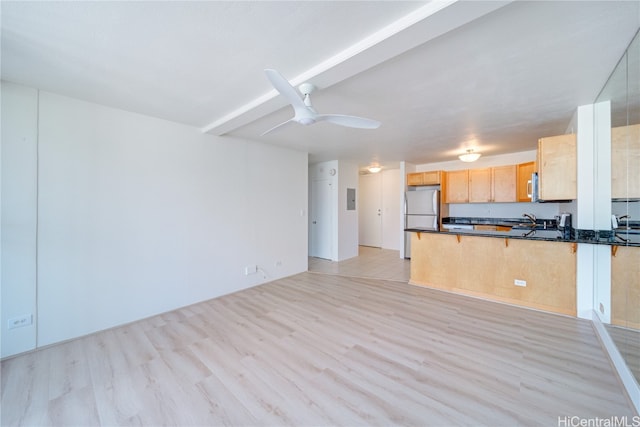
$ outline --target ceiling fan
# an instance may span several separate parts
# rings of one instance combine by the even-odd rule
[[[311,104],[310,95],[316,88],[313,84],[307,83],[301,84],[298,89],[303,96],[303,99],[296,90],[278,71],[271,69],[265,69],[266,76],[277,91],[290,103],[294,110],[294,117],[264,132],[262,136],[293,123],[298,123],[304,125],[309,125],[323,121],[347,127],[363,129],[375,129],[380,126],[380,122],[375,120],[353,116],[334,114],[318,114]]]

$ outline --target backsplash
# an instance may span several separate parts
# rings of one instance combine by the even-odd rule
[[[617,216],[628,215],[632,221],[640,221],[640,202],[629,202],[631,203],[623,202],[612,202],[612,214]]]
[[[516,218],[521,217],[525,213],[531,214],[541,218],[553,218],[563,212],[567,211],[571,212],[571,204],[563,203],[472,203],[467,204],[449,204],[449,217],[474,217],[497,218]]]

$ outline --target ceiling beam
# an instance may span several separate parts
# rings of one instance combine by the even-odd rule
[[[318,87],[327,88],[403,53],[498,9],[512,2],[510,1],[481,1],[433,0],[400,19],[394,22],[335,55],[315,65],[303,73],[291,79],[290,83],[295,87],[304,82],[311,81]],[[275,89],[258,97],[237,109],[212,121],[201,129],[203,133],[223,135],[231,132],[287,105],[285,101]]]

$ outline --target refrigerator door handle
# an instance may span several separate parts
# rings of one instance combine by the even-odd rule
[[[433,211],[436,216],[438,215],[438,197],[439,193],[436,189],[436,191],[433,191]]]
[[[404,197],[404,227],[406,230],[407,226],[407,196],[405,192]]]

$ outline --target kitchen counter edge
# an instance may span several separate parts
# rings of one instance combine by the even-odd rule
[[[581,243],[601,245],[618,246],[640,247],[640,239],[634,239],[627,242],[621,241],[611,237],[600,237],[596,236],[587,238],[581,238],[565,239],[559,236],[554,237],[550,234],[556,230],[545,230],[545,236],[540,236],[541,232],[528,236],[523,236],[523,230],[513,230],[509,232],[501,231],[473,230],[452,229],[448,231],[442,231],[430,229],[421,229],[409,228],[404,230],[408,232],[425,233],[485,237],[540,241],[544,241],[570,243]]]

